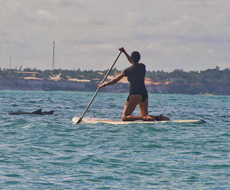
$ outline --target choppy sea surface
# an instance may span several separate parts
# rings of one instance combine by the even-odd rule
[[[136,189],[230,189],[230,96],[180,95],[149,94],[149,113],[153,115],[163,114],[173,119],[205,119],[207,124],[160,123],[152,124],[129,124],[125,125],[95,124],[72,124],[72,119],[75,115],[80,117],[94,94],[93,92],[69,92],[59,91],[53,92],[31,91],[0,91],[0,189]],[[87,113],[85,117],[116,119],[121,119],[124,105],[128,94],[124,93],[99,93]],[[54,110],[54,115],[8,115],[8,112],[19,111],[31,112],[40,108],[44,111]],[[137,108],[135,114],[140,114]]]

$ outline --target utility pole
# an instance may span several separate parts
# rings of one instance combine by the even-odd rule
[[[55,66],[55,42],[53,42],[53,57],[52,66],[52,70],[54,70]]]
[[[11,55],[10,57],[10,70],[11,68]]]

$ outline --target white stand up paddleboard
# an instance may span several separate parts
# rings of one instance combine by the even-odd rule
[[[199,124],[206,123],[205,121],[201,119],[195,120],[178,120],[162,121],[144,121],[140,120],[134,121],[128,121],[112,120],[105,119],[91,118],[93,119],[87,118],[83,118],[81,123],[87,123],[91,124],[102,123],[112,124],[119,125],[125,124],[138,123],[144,124],[161,123],[184,123]],[[75,124],[77,124],[79,117],[73,117],[72,122]]]

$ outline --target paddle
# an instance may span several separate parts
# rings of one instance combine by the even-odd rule
[[[90,102],[86,108],[82,115],[78,121],[77,124],[81,122],[85,114],[89,108],[96,96],[99,91],[99,90],[98,88]],[[101,84],[103,84],[109,74],[117,61],[122,52],[120,52],[114,62],[111,67],[108,71],[104,78],[101,82]]]

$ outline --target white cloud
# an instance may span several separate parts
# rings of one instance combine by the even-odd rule
[[[213,55],[215,51],[212,49],[208,49],[208,51],[207,52],[212,55],[212,53]]]
[[[86,3],[86,1],[84,0],[39,0],[40,2],[42,1],[48,3],[55,4],[61,6],[67,6],[78,5]]]
[[[136,26],[137,26],[141,23],[142,19],[142,15],[141,13],[129,12],[127,14],[126,21],[126,25],[136,28]]]
[[[147,50],[160,51],[164,50],[163,49],[162,45],[158,43],[151,43],[147,46]]]
[[[57,16],[53,15],[48,11],[40,9],[36,11],[36,14],[39,16],[48,20],[53,20],[57,19]]]
[[[10,1],[11,2],[7,2],[6,5],[7,7],[14,10],[18,8],[19,7],[19,3],[14,2]]]
[[[112,51],[118,47],[113,44],[103,43],[101,44],[86,44],[73,46],[75,47],[73,48],[75,51],[82,52],[89,52],[102,51],[106,52],[108,51]]]

